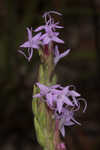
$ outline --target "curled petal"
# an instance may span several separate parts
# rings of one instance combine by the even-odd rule
[[[43,15],[43,17],[47,17],[47,15],[49,15],[51,13],[56,14],[61,16],[62,14],[56,11],[47,11],[49,12],[45,12]]]
[[[78,101],[83,101],[84,102],[84,106],[83,113],[86,111],[87,105],[87,101],[83,98],[78,98]]]

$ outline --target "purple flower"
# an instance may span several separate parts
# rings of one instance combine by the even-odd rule
[[[80,98],[79,101],[77,97],[81,97],[80,96],[80,94],[73,90],[70,90],[70,87],[72,86],[67,86],[63,88],[63,87],[59,85],[48,86],[42,85],[44,84],[37,83],[36,85],[39,87],[40,91],[41,92],[33,96],[33,98],[36,97],[40,98],[41,97],[45,97],[45,101],[47,104],[51,109],[55,109],[56,112],[57,110],[59,114],[61,113],[64,106],[65,105],[69,107],[72,107],[73,111],[75,111],[79,109],[80,107],[80,103],[78,102],[82,99]],[[86,103],[85,105],[85,111],[86,109]],[[85,104],[85,101],[84,102]]]
[[[82,125],[77,121],[75,120],[74,115],[75,112],[74,111],[69,109],[65,107],[66,108],[63,108],[61,115],[58,115],[56,112],[56,117],[59,121],[59,129],[62,135],[65,136],[65,130],[64,126],[73,126],[75,124]]]
[[[80,97],[80,94],[74,90],[74,86],[69,86],[63,87],[58,84],[56,85],[50,86],[46,86],[42,84],[38,83],[35,84],[39,87],[40,91],[41,92],[33,96],[34,99],[35,97],[39,98],[45,102],[48,106],[50,109],[54,111],[54,118],[57,120],[59,120],[59,129],[61,133],[64,137],[65,133],[64,125],[65,126],[71,126],[75,124],[81,125],[80,124],[74,117],[75,112],[79,110],[80,108],[80,101],[83,101],[85,105],[83,111],[84,112],[85,112],[87,105],[86,100],[82,98],[78,98]],[[42,98],[44,99],[41,99]]]
[[[44,45],[45,45],[53,41],[57,43],[64,43],[64,41],[59,38],[58,37],[59,33],[54,31],[57,29],[55,28],[63,28],[63,27],[58,25],[59,23],[58,22],[56,23],[55,24],[53,18],[51,18],[50,13],[54,13],[60,15],[60,13],[53,11],[49,11],[51,12],[47,12],[42,16],[45,18],[45,22],[46,24],[35,29],[34,31],[37,32],[43,30],[45,30],[45,33],[41,36],[41,40],[42,40]],[[47,17],[48,15],[49,19],[47,21]]]
[[[55,47],[55,51],[53,52],[55,52],[54,63],[56,65],[60,59],[68,55],[70,51],[70,49],[68,49],[64,52],[60,54],[58,48],[57,44]]]
[[[64,41],[59,38],[58,37],[59,33],[57,32],[53,32],[50,27],[49,25],[46,30],[47,30],[46,33],[45,33],[41,36],[41,40],[42,40],[44,45],[48,44],[53,41],[57,43],[64,43]]]
[[[58,12],[54,11],[47,11],[49,12],[45,12],[43,15],[43,18],[45,18],[45,24],[47,25],[43,25],[35,29],[35,32],[37,32],[44,29],[46,30],[46,26],[47,26],[51,25],[50,26],[54,32],[55,28],[64,28],[62,26],[58,26],[59,22],[55,23],[54,24],[54,19],[50,17],[52,16],[50,15],[51,13],[56,14],[61,16],[62,14]]]
[[[70,87],[72,86],[67,86],[61,89],[62,90],[53,89],[51,90],[55,93],[54,96],[55,94],[54,101],[56,101],[57,106],[57,110],[60,114],[62,111],[63,105],[66,104],[68,106],[70,106],[74,108],[75,107],[79,107],[79,104],[77,100],[77,97],[80,97],[80,94],[73,90],[70,90]],[[71,96],[71,100],[70,98]]]
[[[54,85],[50,86],[46,86],[38,82],[36,84],[39,88],[40,89],[40,93],[44,95],[48,93],[51,89],[62,88],[59,84]]]
[[[35,84],[39,87],[40,91],[40,93],[33,96],[33,98],[36,97],[41,97],[46,95],[49,91],[49,87],[46,86],[42,84],[38,83]]]
[[[42,40],[44,45],[45,45],[51,42],[52,41],[56,42],[57,43],[64,43],[64,41],[59,38],[58,37],[59,33],[54,31],[53,30],[57,27],[58,28],[59,27],[60,29],[60,26],[58,26],[55,24],[48,24],[48,23],[47,21],[46,25],[38,27],[39,28],[35,29],[35,32],[37,32],[44,29],[45,31],[45,33],[41,36],[41,40]]]
[[[28,48],[28,55],[30,56],[26,56],[26,55],[23,51],[19,50],[20,53],[24,55],[26,59],[28,59],[29,62],[32,57],[33,53],[33,48],[38,49],[39,49],[40,40],[41,34],[41,32],[37,34],[33,37],[32,36],[32,29],[31,31],[28,27],[27,29],[28,35],[28,41],[27,41],[19,47],[24,48]]]
[[[49,11],[45,13],[44,13],[43,17],[45,20],[45,25],[40,26],[33,31],[36,32],[40,32],[34,36],[32,36],[32,29],[27,28],[28,36],[28,41],[27,41],[23,44],[19,46],[22,48],[27,48],[28,50],[28,56],[23,52],[25,51],[19,50],[19,52],[23,55],[24,55],[27,60],[28,58],[28,61],[30,61],[32,57],[33,53],[33,49],[39,49],[41,45],[42,50],[41,48],[42,51],[46,45],[47,47],[51,42],[62,43],[63,45],[64,41],[58,37],[60,33],[55,30],[57,29],[64,28],[58,24],[60,23],[58,22],[54,22],[54,20],[51,16],[51,14],[62,15],[61,13],[54,11]],[[55,48],[55,55],[54,62],[56,66],[57,63],[60,59],[68,54],[70,50],[69,49],[63,53],[61,54],[59,54],[58,47],[57,45]],[[44,30],[45,32],[43,33],[39,31]]]
[[[55,92],[53,96],[53,101],[56,102],[56,109],[58,112],[59,113],[63,112],[62,111],[63,105],[66,104],[68,106],[75,106],[73,104],[67,95],[67,91],[66,94],[62,92],[64,91],[62,90],[52,90],[52,92]],[[47,100],[50,101],[50,99]]]
[[[40,89],[40,93],[39,93],[33,96],[34,99],[36,97],[39,98],[45,96],[47,99],[46,101],[48,104],[51,103],[52,100],[51,100],[51,97],[50,96],[55,93],[52,90],[56,89],[56,88],[60,88],[61,86],[58,84],[57,85],[53,85],[53,86],[45,86],[46,85],[40,84],[40,83],[36,83],[36,84],[39,88]],[[52,92],[51,92],[52,91]],[[51,94],[51,95],[50,95]],[[48,102],[47,101],[48,101]]]

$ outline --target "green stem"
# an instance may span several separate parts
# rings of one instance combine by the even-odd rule
[[[57,150],[57,144],[60,143],[60,140],[58,128],[56,128],[56,122],[53,116],[53,111],[49,109],[47,105],[42,100],[38,98],[34,98],[32,102],[32,107],[34,115],[34,124],[36,132],[37,139],[39,143],[43,148],[45,150]],[[51,55],[47,58],[49,59],[46,59],[42,57],[42,64],[40,64],[38,78],[38,82],[47,86],[49,86],[55,84],[56,84],[56,76],[54,75],[51,80],[51,76],[54,69],[53,60],[52,62],[52,57]],[[35,86],[34,86],[33,94],[39,93],[39,88]]]

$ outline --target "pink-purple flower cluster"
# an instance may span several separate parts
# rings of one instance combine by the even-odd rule
[[[85,99],[81,98],[81,95],[77,92],[75,90],[74,86],[69,86],[63,87],[58,84],[56,85],[50,86],[46,86],[42,84],[38,83],[37,82],[36,86],[40,89],[40,93],[37,94],[32,97],[35,98],[39,98],[44,102],[46,103],[50,110],[51,109],[53,111],[54,117],[57,120],[59,120],[59,129],[61,133],[64,137],[65,133],[64,125],[65,126],[71,126],[75,124],[80,124],[78,121],[77,122],[74,115],[76,111],[78,111],[80,108],[80,100],[84,102],[85,106],[84,107],[83,112],[85,112],[87,105]],[[28,28],[27,29],[28,37],[28,41],[27,41],[23,44],[19,46],[22,48],[27,48],[28,52],[28,56],[21,50],[18,51],[22,54],[23,54],[28,61],[30,61],[32,57],[33,53],[33,49],[40,51],[42,50],[44,53],[49,54],[48,51],[48,47],[49,49],[51,44],[52,45],[52,49],[50,50],[53,54],[54,58],[53,59],[55,65],[57,64],[60,59],[67,55],[70,51],[70,49],[69,49],[64,52],[60,54],[59,51],[57,43],[63,44],[64,42],[63,40],[59,38],[59,32],[56,31],[56,29],[60,29],[63,28],[63,27],[59,25],[59,22],[55,22],[53,18],[52,19],[51,14],[62,15],[61,13],[54,11],[50,11],[45,13],[44,13],[43,17],[45,20],[45,24],[36,28],[33,32],[37,34],[34,37],[32,34],[33,30]]]
[[[54,115],[55,119],[59,120],[59,129],[61,133],[64,137],[65,133],[64,125],[65,126],[71,126],[75,124],[79,124],[80,126],[80,123],[79,122],[75,120],[74,115],[74,113],[80,109],[80,100],[82,100],[83,101],[85,105],[83,111],[84,112],[85,112],[87,105],[86,101],[85,100],[85,99],[80,98],[81,95],[77,92],[75,91],[73,86],[69,86],[63,87],[58,84],[56,85],[50,86],[46,86],[42,84],[38,83],[36,83],[36,84],[40,90],[40,93],[37,94],[32,97],[35,98],[39,98],[43,101],[45,101],[45,102],[50,109],[54,112]]]
[[[62,14],[58,12],[54,11],[51,11],[44,13],[43,17],[45,20],[45,25],[40,26],[34,30],[35,33],[38,32],[34,37],[32,34],[33,31],[31,27],[31,29],[27,28],[28,37],[28,41],[27,41],[23,44],[19,46],[22,48],[27,48],[28,50],[28,56],[23,52],[25,51],[19,50],[20,53],[24,55],[27,60],[28,58],[28,61],[30,61],[32,57],[33,53],[33,49],[35,49],[39,51],[40,50],[41,50],[40,46],[41,48],[42,46],[42,51],[46,45],[47,46],[49,47],[50,43],[51,44],[53,45],[54,41],[55,43],[59,43],[63,44],[65,42],[58,37],[59,36],[59,32],[56,32],[56,29],[64,28],[61,26],[59,26],[59,22],[56,22],[55,24],[53,17],[52,19],[51,14],[56,14],[61,16]],[[57,45],[53,46],[52,54],[53,53],[54,55],[54,64],[56,65],[59,60],[68,54],[70,50],[69,49],[64,52],[65,53],[60,54],[58,49],[58,45]],[[43,32],[40,30],[44,30],[44,32]]]

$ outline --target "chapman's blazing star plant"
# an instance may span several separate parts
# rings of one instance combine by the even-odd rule
[[[53,74],[54,70],[55,67],[60,59],[68,55],[71,49],[67,49],[64,53],[60,53],[57,44],[64,44],[63,40],[59,38],[59,32],[55,30],[58,29],[62,29],[63,27],[59,25],[59,22],[55,22],[53,18],[50,16],[53,14],[61,16],[62,14],[58,12],[54,11],[51,11],[44,13],[43,17],[45,20],[45,24],[35,29],[31,28],[31,29],[27,28],[28,37],[28,41],[27,41],[21,45],[20,44],[20,48],[27,48],[28,53],[28,57],[23,50],[19,50],[19,51],[29,62],[32,58],[33,52],[33,50],[37,50],[38,53],[40,57],[41,62],[38,73],[38,78],[36,83],[33,87],[33,94],[32,107],[34,115],[34,124],[36,132],[38,143],[42,146],[44,150],[65,150],[66,148],[65,143],[61,140],[60,136],[65,136],[65,126],[72,126],[76,124],[81,125],[80,122],[77,121],[75,117],[75,113],[80,109],[80,101],[84,101],[84,105],[83,112],[85,112],[86,111],[87,103],[85,99],[81,98],[81,94],[76,91],[75,86],[71,85],[64,87],[58,84],[57,83],[57,78],[55,74]],[[33,32],[37,34],[33,37]]]

